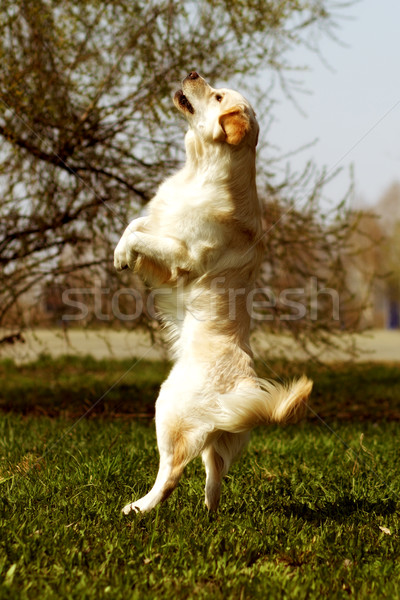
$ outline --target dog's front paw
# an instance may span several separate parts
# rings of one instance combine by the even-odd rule
[[[128,268],[134,269],[135,263],[137,258],[137,254],[134,250],[129,247],[124,238],[121,238],[114,252],[114,266],[118,272]]]
[[[114,254],[114,266],[117,271],[121,271],[128,268],[127,262],[124,258],[119,255]]]

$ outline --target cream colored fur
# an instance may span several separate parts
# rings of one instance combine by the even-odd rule
[[[160,464],[155,484],[147,495],[127,505],[122,511],[149,511],[173,491],[187,463],[201,453],[206,469],[205,503],[210,510],[215,510],[219,503],[222,478],[248,442],[250,431],[255,425],[288,421],[301,409],[313,385],[305,376],[288,386],[258,379],[254,371],[249,339],[250,322],[248,296],[253,288],[262,256],[261,233],[261,213],[256,189],[255,152],[258,136],[258,126],[254,112],[245,98],[233,90],[212,88],[195,72],[183,80],[183,88],[175,96],[175,104],[188,120],[189,128],[185,138],[187,160],[184,168],[165,181],[149,204],[148,216],[134,220],[126,229],[115,251],[115,267],[135,269],[156,291],[157,307],[168,332],[175,362],[170,374],[162,386],[156,405],[156,425]]]

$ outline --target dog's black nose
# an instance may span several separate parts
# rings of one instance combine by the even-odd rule
[[[195,80],[195,79],[199,78],[199,74],[195,71],[193,71],[188,74],[187,79]]]

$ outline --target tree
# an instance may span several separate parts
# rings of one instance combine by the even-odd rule
[[[298,45],[314,46],[320,33],[331,35],[335,26],[335,11],[346,4],[325,0],[277,0],[273,2],[230,0],[180,1],[114,0],[106,3],[98,0],[18,0],[3,0],[0,9],[0,134],[3,139],[0,163],[1,198],[0,203],[0,325],[23,326],[24,311],[18,309],[25,294],[50,282],[63,286],[79,281],[106,280],[111,291],[122,284],[112,269],[111,252],[124,227],[147,202],[161,180],[182,161],[182,124],[174,112],[170,96],[184,74],[194,67],[212,82],[228,81],[247,90],[262,120],[271,108],[272,81],[291,91],[289,52]],[[298,268],[300,247],[315,258],[299,276],[306,280],[323,252],[334,253],[336,268],[347,239],[346,211],[339,209],[325,226],[316,207],[325,174],[315,177],[312,185],[309,170],[294,183],[290,179],[272,184],[270,155],[262,152],[259,167],[262,194],[278,221],[266,236],[269,261],[281,253],[275,279]],[[300,185],[309,187],[303,216],[294,210],[294,192]],[[301,217],[302,229],[297,228],[296,219]],[[321,322],[319,330],[332,327]],[[327,266],[324,277],[332,276]]]

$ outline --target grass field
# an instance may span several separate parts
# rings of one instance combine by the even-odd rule
[[[222,504],[218,515],[208,515],[203,504],[204,472],[199,460],[188,466],[178,489],[166,503],[148,515],[121,516],[120,509],[129,501],[143,494],[152,485],[158,462],[151,408],[158,385],[169,368],[165,363],[143,364],[127,373],[130,363],[64,359],[44,359],[18,370],[11,362],[1,363],[0,424],[0,598],[167,598],[348,598],[400,598],[399,455],[400,380],[398,367],[378,365],[338,366],[329,370],[307,368],[316,382],[311,413],[301,425],[255,429],[249,449],[224,481]],[[272,370],[279,374],[293,374],[304,367],[275,363]],[[80,419],[96,401],[96,408]]]

